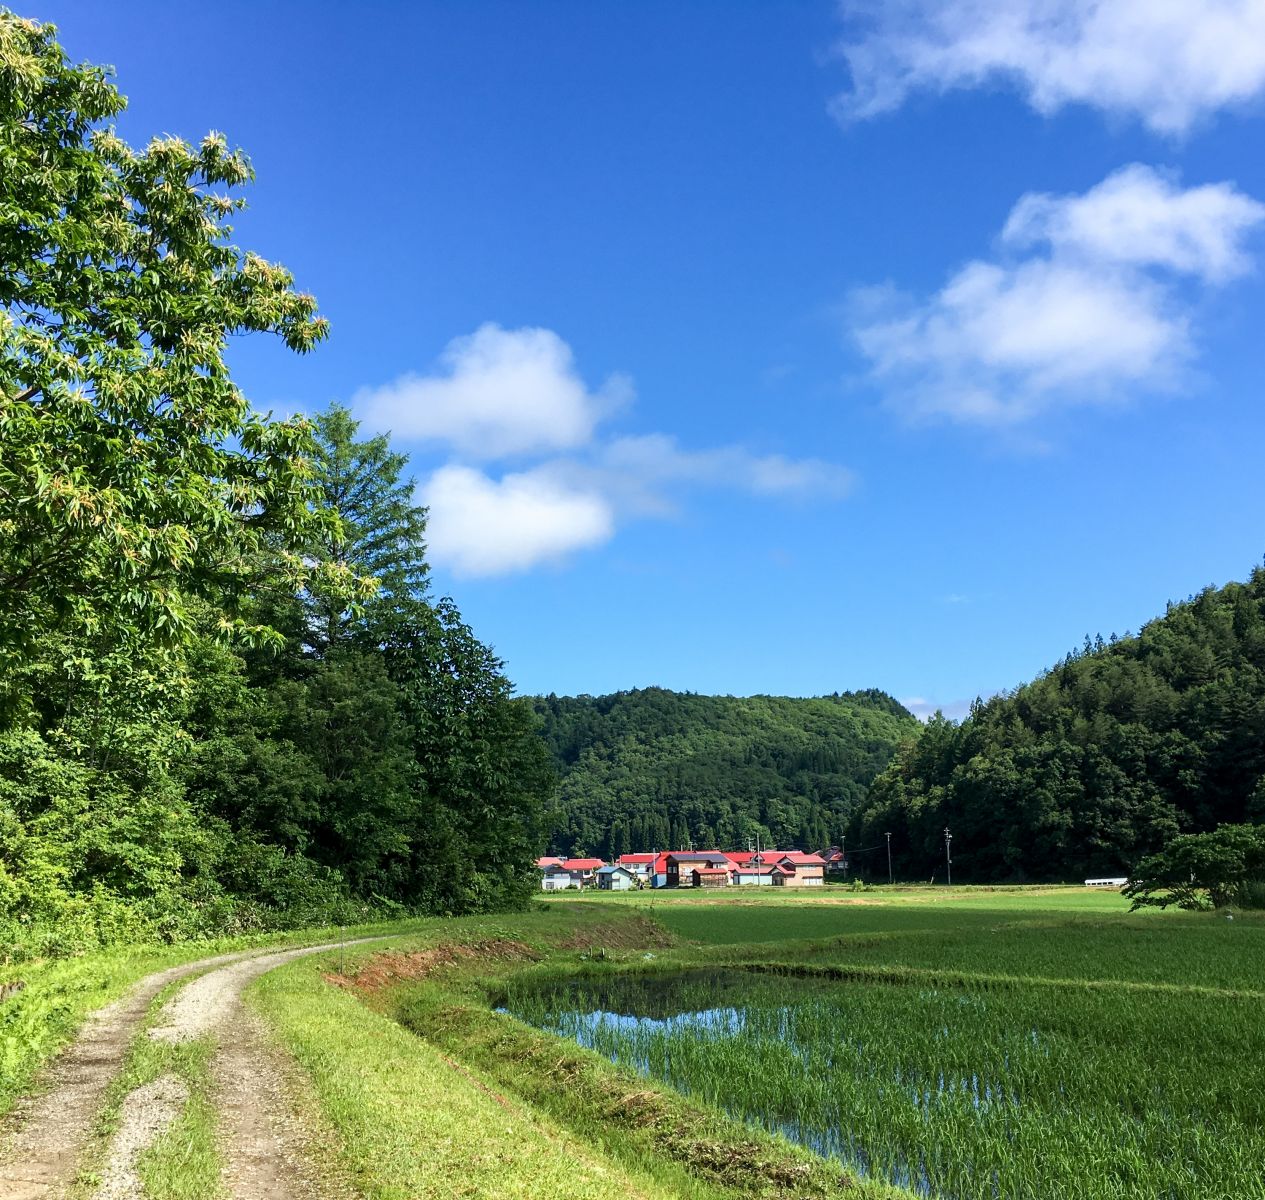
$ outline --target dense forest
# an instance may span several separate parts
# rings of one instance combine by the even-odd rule
[[[1257,568],[1248,581],[1206,590],[1146,625],[1136,637],[1089,643],[1027,686],[977,705],[960,725],[937,717],[877,780],[848,831],[856,846],[882,843],[889,830],[899,876],[924,880],[944,867],[944,828],[951,828],[954,879],[964,882],[1067,879],[1128,873],[1141,857],[1158,851],[1177,834],[1209,832],[1221,824],[1265,823],[1265,570]]]
[[[232,337],[270,333],[296,353],[312,350],[328,328],[284,269],[234,245],[230,222],[251,169],[218,133],[195,146],[167,136],[133,149],[109,125],[125,103],[104,69],[68,63],[50,27],[0,12],[0,604],[0,954],[60,953],[111,941],[196,935],[403,911],[465,912],[521,902],[532,891],[542,805],[553,781],[529,704],[514,700],[498,659],[468,629],[452,602],[429,594],[424,514],[386,437],[362,439],[346,410],[282,420],[259,414],[235,384],[223,356]]]
[[[913,737],[918,723],[899,703],[880,691],[866,691],[814,698],[708,696],[650,688],[604,696],[542,697],[534,701],[560,779],[550,844],[555,853],[607,855],[672,848],[742,848],[758,837],[763,845],[820,848],[838,839],[850,814],[902,740]]]

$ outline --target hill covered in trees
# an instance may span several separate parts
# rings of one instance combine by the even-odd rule
[[[1146,625],[1136,637],[1089,643],[1033,682],[976,706],[960,726],[938,717],[880,775],[848,831],[856,846],[882,842],[889,829],[899,876],[924,880],[944,863],[943,829],[951,827],[955,881],[1048,880],[1124,874],[1179,833],[1201,833],[1226,823],[1265,822],[1265,570],[1257,568],[1247,582],[1207,589]]]
[[[604,696],[544,697],[533,701],[560,779],[550,842],[554,852],[616,854],[682,847],[743,847],[758,836],[765,845],[821,847],[837,839],[852,808],[865,797],[870,781],[886,766],[900,741],[913,737],[918,723],[898,702],[882,692],[868,691],[814,698],[708,696],[651,688]]]

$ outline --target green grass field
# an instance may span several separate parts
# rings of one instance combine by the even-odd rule
[[[1148,911],[1132,915],[1118,892],[1073,888],[956,890],[923,888],[852,896],[845,892],[760,896],[637,893],[616,897],[595,894],[571,903],[628,907],[649,915],[686,941],[721,948],[759,946],[759,954],[827,962],[1065,980],[1093,980],[1182,985],[1253,991],[1265,990],[1265,914],[1238,914],[1232,922],[1212,914]]]
[[[696,1200],[929,1197],[939,1200],[1075,1197],[1091,1200],[1265,1200],[1265,949],[1265,918],[1253,915],[1130,913],[1118,894],[1077,888],[828,890],[817,893],[646,893],[549,896],[525,914],[420,921],[362,931],[396,933],[391,942],[302,959],[261,979],[250,996],[311,1081],[296,1103],[322,1132],[323,1170],[367,1197],[686,1197]],[[27,966],[29,985],[0,1031],[9,1073],[0,1096],[10,1098],[85,1009],[114,995],[144,971],[222,947],[181,946]],[[659,983],[703,968],[724,982],[719,993],[694,997],[668,1027],[630,1017],[610,1024],[558,1001],[562,985],[612,996],[635,979]],[[186,1169],[191,1146],[206,1178],[213,1174],[214,1112],[192,1109],[179,1137],[147,1163],[153,1196],[210,1196]],[[512,996],[522,1019],[493,1011]],[[137,1059],[128,1070],[147,1074],[153,1064]]]
[[[535,1123],[577,1180],[601,1166],[615,1186],[653,1196],[832,1195],[842,1173],[854,1181],[853,1195],[924,1195],[946,1200],[1075,1196],[1093,1200],[1191,1200],[1265,1197],[1258,1164],[1265,1154],[1265,919],[1149,912],[1132,916],[1117,893],[1043,888],[749,894],[648,893],[550,896],[530,915],[432,923],[399,946],[425,955],[446,944],[512,942],[523,953],[447,957],[423,971],[386,978],[360,998],[330,993],[315,962],[292,965],[260,986],[259,996],[291,1049],[309,1066],[357,1181],[370,1196],[402,1194],[365,1182],[380,1163],[420,1162],[412,1195],[443,1195],[459,1173],[438,1107],[469,1091],[495,1090],[515,1114],[508,1130]],[[521,1008],[526,1022],[491,1011],[494,1004],[579,980],[606,987],[630,976],[661,978],[702,967],[741,976],[748,997],[697,998],[691,1011],[741,1010],[740,1027],[681,1019],[669,1029],[622,1020],[596,1031],[564,1006]],[[474,1146],[501,1167],[466,1195],[585,1195],[555,1173],[543,1194],[525,1185],[545,1149],[506,1150],[494,1125],[479,1125]],[[408,1070],[410,1098],[401,1099],[396,1071]]]

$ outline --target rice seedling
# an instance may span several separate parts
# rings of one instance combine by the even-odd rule
[[[1265,1003],[1259,995],[1060,985],[956,987],[820,981],[731,970],[695,970],[668,976],[618,975],[512,988],[501,1005],[521,1020],[574,1040],[630,1068],[877,1178],[946,1200],[1045,1200],[1059,1196],[1107,1200],[1127,1198],[1265,1197]]]

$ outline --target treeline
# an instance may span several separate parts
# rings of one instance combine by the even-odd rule
[[[232,190],[250,179],[249,163],[215,134],[195,146],[167,137],[133,150],[108,125],[125,103],[102,69],[69,64],[48,27],[0,11],[0,512],[0,955],[45,954],[156,936],[173,938],[402,912],[466,912],[519,903],[532,892],[542,806],[553,781],[529,704],[514,700],[500,663],[463,622],[452,602],[429,595],[422,511],[385,437],[358,441],[355,421],[338,407],[313,420],[258,416],[232,381],[222,356],[230,336],[270,332],[301,353],[325,337],[325,324],[285,270],[231,244]]]
[[[898,875],[916,881],[944,871],[944,827],[952,829],[953,878],[962,882],[1052,880],[1127,874],[1143,857],[1161,850],[1176,834],[1209,832],[1221,824],[1265,823],[1265,570],[1257,568],[1248,581],[1206,590],[1146,625],[1136,637],[1089,642],[1029,685],[975,706],[961,725],[935,718],[877,780],[848,832],[857,844],[880,843],[890,830]]]
[[[914,735],[917,722],[897,701],[877,690],[814,698],[708,696],[651,688],[604,696],[544,697],[534,701],[560,779],[550,838],[551,852],[562,854],[596,853],[609,859],[622,853],[674,848],[742,848],[757,838],[766,846],[821,848],[837,841],[853,808],[862,801],[873,778],[889,761],[898,743]]]

